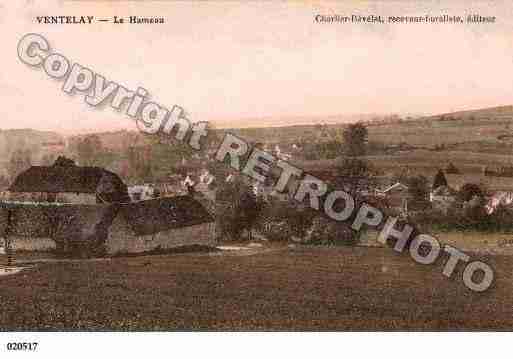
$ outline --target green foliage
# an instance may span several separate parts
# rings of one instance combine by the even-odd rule
[[[480,185],[471,183],[465,183],[460,189],[457,195],[457,199],[461,202],[466,202],[471,200],[476,196],[480,198],[484,196],[485,191],[484,190]]]
[[[345,187],[349,187],[349,191],[354,194],[358,191],[366,188],[372,185],[373,179],[373,172],[367,162],[363,160],[354,158],[343,158],[336,169],[337,179],[333,184],[339,188],[345,189]]]
[[[415,207],[420,208],[426,208],[429,204],[428,196],[429,192],[429,184],[428,179],[424,176],[420,175],[409,178],[408,183],[407,181],[408,187],[408,191],[411,197],[412,197],[412,201]]]
[[[356,124],[351,124],[344,130],[343,135],[344,141],[346,148],[346,154],[350,156],[360,156],[365,155],[366,151],[366,147],[368,139],[368,131],[366,127],[361,123],[354,123]]]
[[[345,222],[341,223],[328,218],[323,215],[319,215],[313,219],[309,235],[307,239],[307,244],[324,245],[355,245],[358,241],[358,234],[350,228],[350,224]]]
[[[371,172],[369,164],[365,161],[360,159],[350,158],[344,158],[341,162],[337,169],[337,174],[344,177],[349,177],[366,178],[370,176]]]
[[[486,212],[484,199],[481,198],[467,203],[455,202],[446,213],[435,209],[418,212],[412,219],[413,222],[423,227],[424,232],[433,230],[446,232],[455,231],[462,232],[466,231],[495,232],[509,233],[513,232],[513,209],[509,207],[499,206],[490,215]]]
[[[447,186],[447,180],[446,180],[444,172],[440,169],[435,176],[432,188],[435,189],[441,186]]]
[[[275,201],[271,201],[262,208],[261,215],[258,220],[258,229],[267,239],[274,241],[287,241],[291,240],[292,236],[300,238],[304,238],[312,224],[312,220],[315,215],[315,211],[308,209],[298,208],[296,203],[292,202]]]
[[[305,159],[308,160],[333,159],[337,157],[341,154],[343,148],[343,144],[337,140],[331,140],[329,141],[318,142],[312,143],[306,143],[302,146],[303,148],[302,153]]]
[[[216,198],[217,205],[216,212],[216,219],[219,226],[222,237],[234,240],[240,239],[242,233],[245,230],[251,231],[258,217],[262,205],[257,199],[250,186],[239,179],[237,179],[232,182],[223,182],[217,191]]]
[[[103,150],[103,145],[99,136],[97,135],[89,135],[81,139],[80,138],[76,144],[76,150],[78,158],[79,164],[82,166],[96,166],[98,159],[99,155]]]

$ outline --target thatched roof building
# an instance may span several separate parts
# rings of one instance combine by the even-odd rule
[[[165,249],[183,245],[200,244],[209,245],[213,244],[215,231],[214,220],[205,207],[191,196],[179,196],[122,204],[97,205],[17,203],[0,202],[0,238],[5,232],[10,218],[9,236],[13,241],[14,249],[33,250],[45,250],[56,249],[61,254],[94,256],[104,254],[127,253],[150,251],[159,248]]]
[[[99,202],[114,203],[127,203],[131,201],[128,195],[127,187],[118,175],[114,173],[98,167],[83,167],[77,166],[71,161],[64,161],[60,158],[53,166],[33,166],[19,175],[9,189],[10,192],[33,193],[50,193],[55,194],[60,193],[91,194],[95,194]]]
[[[151,200],[136,202],[121,206],[120,214],[130,226],[136,235],[140,236],[153,234],[159,232],[206,223],[212,222],[213,218],[204,207],[202,204],[190,196],[178,196],[176,197],[167,197]]]
[[[108,253],[133,253],[149,251],[157,249],[167,249],[179,246],[196,244],[207,245],[213,245],[215,237],[215,224],[212,216],[202,203],[191,196],[167,197],[121,205],[119,212],[109,229],[108,238],[106,242],[106,249]]]

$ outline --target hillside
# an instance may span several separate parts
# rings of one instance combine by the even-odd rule
[[[9,160],[13,152],[19,149],[27,149],[32,152],[36,161],[40,158],[39,157],[47,151],[54,148],[63,148],[65,145],[65,137],[55,132],[32,130],[34,129],[10,129],[8,130],[0,130],[0,174],[5,171],[5,165]]]
[[[96,134],[100,139],[104,148],[108,149],[115,152],[121,152],[125,151],[128,147],[141,145],[145,143],[143,135],[136,131],[121,130],[121,131],[98,132]],[[77,135],[75,136],[70,136],[68,140],[71,145],[77,141],[83,139],[86,135]]]
[[[494,187],[513,188],[513,180],[486,178],[482,175],[484,166],[513,166],[513,105],[447,113],[414,119],[410,117],[402,119],[396,116],[375,117],[375,115],[312,117],[308,123],[308,117],[295,117],[296,120],[307,124],[279,127],[216,128],[217,133],[231,132],[249,141],[271,144],[279,144],[285,148],[293,143],[311,143],[328,141],[339,135],[346,125],[343,120],[353,122],[361,120],[367,125],[371,146],[366,158],[371,164],[387,173],[395,173],[406,168],[412,173],[424,174],[430,176],[440,168],[445,168],[449,162],[454,163],[460,170],[465,181],[473,178],[478,182],[490,182]],[[47,132],[28,129],[0,131],[0,154],[2,159],[0,165],[4,167],[12,152],[19,148],[29,148],[37,155],[45,151],[45,144],[63,142],[71,144],[82,136],[72,136],[67,139],[55,132]],[[98,132],[104,147],[115,153],[123,153],[128,146],[140,145],[145,142],[142,135],[135,131],[124,131]],[[296,157],[293,161],[306,169],[333,167],[337,160],[306,161]],[[464,181],[454,177],[454,182]],[[278,120],[274,125],[282,123]]]
[[[513,118],[513,105],[508,105],[506,106],[499,106],[487,108],[470,110],[463,111],[459,111],[448,113],[443,113],[438,115],[432,116],[427,117],[426,119],[430,119],[443,117],[464,118],[476,117],[477,118],[489,118],[493,119],[504,118]]]

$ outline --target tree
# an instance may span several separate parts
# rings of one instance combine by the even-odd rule
[[[131,149],[131,151],[136,151],[139,153],[129,153],[129,163],[131,168],[135,173],[135,177],[140,180],[146,178],[151,178],[155,179],[167,177],[169,173],[175,173],[182,165],[183,160],[188,161],[197,158],[201,159],[201,155],[205,154],[211,144],[211,140],[215,139],[215,135],[211,135],[210,129],[207,127],[208,137],[203,136],[200,142],[201,151],[197,151],[189,145],[187,136],[182,142],[178,140],[172,135],[161,133],[154,135],[145,135],[144,139],[147,145],[144,148],[140,146]],[[147,174],[151,171],[151,176]]]
[[[206,169],[208,170],[210,174],[214,176],[215,180],[214,182],[216,186],[219,183],[223,183],[230,174],[233,174],[234,170],[230,167],[225,164],[220,163],[217,161],[209,161],[206,165]]]
[[[480,185],[471,183],[465,183],[460,189],[457,196],[458,200],[462,202],[467,202],[471,200],[475,197],[481,198],[483,197],[485,192],[483,188],[482,189]]]
[[[246,230],[250,233],[257,220],[261,208],[261,204],[257,199],[251,187],[239,179],[229,182],[223,182],[216,194],[216,201],[218,205],[216,211],[217,219],[222,235],[231,239],[239,239],[243,231]]]
[[[80,140],[77,144],[76,148],[79,162],[80,165],[85,166],[93,166],[97,164],[100,153],[103,151],[103,145],[99,136],[97,135],[89,135],[84,138]]]
[[[447,186],[447,184],[448,184],[443,171],[440,169],[435,176],[434,179],[432,188],[435,189],[436,189],[441,186]]]
[[[76,166],[76,162],[71,159],[64,156],[59,156],[54,162],[52,165],[57,166],[63,166],[65,167]]]
[[[330,159],[334,159],[339,156],[342,152],[343,148],[343,144],[336,139],[325,141],[319,141],[305,144],[303,147],[302,153],[305,159],[309,160]]]
[[[323,215],[319,215],[312,220],[312,224],[305,241],[310,244],[329,245],[353,245],[357,243],[359,238],[357,233],[351,229],[350,225],[346,222],[338,222],[328,218]]]
[[[127,152],[128,166],[126,170],[126,175],[136,182],[142,181],[145,182],[153,182],[154,178],[154,165],[153,167],[154,159],[154,148],[150,145],[145,146],[129,147]]]
[[[313,218],[317,216],[318,212],[308,207],[304,208],[298,206],[296,202],[291,199],[287,201],[277,199],[270,197],[262,206],[262,210],[259,216],[257,225],[260,232],[270,241],[288,241],[295,237],[303,240],[307,235],[308,231],[311,227]]]
[[[352,156],[360,156],[364,155],[366,151],[366,147],[368,139],[368,131],[366,127],[361,123],[354,123],[356,124],[351,124],[344,130],[343,135],[347,155]]]
[[[335,185],[340,188],[348,191],[354,196],[358,192],[369,187],[373,181],[372,172],[367,162],[361,159],[349,158],[344,158],[336,170],[337,178]]]
[[[424,176],[420,175],[416,176],[410,178],[408,182],[408,191],[411,197],[414,206],[422,209],[427,207],[429,203],[428,197],[429,191],[428,179]]]

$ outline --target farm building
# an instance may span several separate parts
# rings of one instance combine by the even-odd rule
[[[167,249],[178,246],[195,244],[212,245],[215,237],[214,219],[203,205],[191,196],[167,197],[121,205],[117,215],[109,229],[106,247],[108,253],[133,253],[149,251],[155,249]]]
[[[213,218],[206,208],[198,201],[190,196],[179,196],[122,204],[98,204],[92,205],[45,203],[14,203],[0,202],[0,231],[2,238],[8,236],[14,250],[56,250],[60,254],[88,256],[123,253],[136,253],[159,249],[167,249],[178,246],[195,244],[212,245],[215,237]]]
[[[50,203],[0,202],[0,237],[9,239],[11,247],[15,250],[38,251],[56,250],[59,254],[86,254],[92,256],[103,252],[102,245],[106,238],[108,228],[117,212],[116,206],[108,204],[97,204],[91,205]]]
[[[161,198],[143,201],[131,202],[128,194],[127,187],[119,177],[113,173],[97,167],[79,167],[67,162],[66,165],[55,164],[48,167],[32,167],[18,176],[10,189],[11,199],[0,202],[0,237],[8,238],[13,250],[56,250],[59,254],[85,256],[94,256],[106,254],[140,252],[161,248],[165,249],[181,245],[200,244],[211,244],[214,238],[214,229],[213,218],[201,201],[192,196],[181,196]],[[38,200],[28,201],[24,198],[18,199],[17,194],[27,195],[38,196]]]
[[[486,206],[485,207],[485,208],[488,214],[491,214],[496,211],[499,206],[502,206],[506,208],[510,208],[513,204],[513,193],[511,192],[500,191],[495,193],[488,199]]]
[[[61,157],[51,166],[33,166],[19,175],[9,189],[11,199],[18,200],[40,202],[56,202],[85,204],[108,203],[126,203],[130,201],[126,185],[116,174],[99,167],[84,167],[76,166],[73,161]]]
[[[443,185],[438,187],[430,192],[430,201],[432,204],[433,208],[436,208],[444,212],[447,212],[449,208],[456,200],[456,195],[457,191],[448,186]]]
[[[133,202],[143,200],[147,200],[156,198],[160,196],[160,191],[152,184],[146,184],[142,185],[136,185],[128,187],[128,193],[131,201]]]
[[[388,205],[392,208],[394,208],[402,213],[408,213],[408,202],[412,199],[407,186],[399,182],[396,183],[381,191],[378,191],[377,197],[383,197],[387,199]]]

